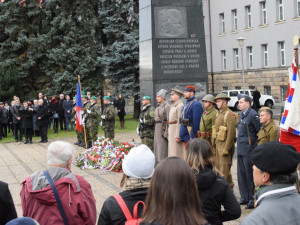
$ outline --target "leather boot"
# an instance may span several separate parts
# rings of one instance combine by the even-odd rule
[[[122,125],[122,129],[125,129],[124,125],[125,123],[123,120]]]

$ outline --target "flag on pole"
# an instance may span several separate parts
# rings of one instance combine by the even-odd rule
[[[80,88],[80,84],[78,80],[77,86],[77,90],[76,103],[76,129],[80,132],[82,132],[82,116],[83,112],[82,107],[83,109],[82,105],[81,96]]]
[[[289,82],[284,111],[280,125],[281,131],[280,138],[280,142],[292,145],[296,148],[299,153],[300,151],[300,83],[299,79],[298,70],[295,58],[294,57],[292,64],[292,68],[289,69]]]

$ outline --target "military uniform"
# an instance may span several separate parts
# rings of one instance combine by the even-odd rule
[[[211,140],[212,126],[215,125],[216,116],[218,112],[218,111],[213,105],[210,109],[206,110],[205,111],[202,115],[200,122],[200,139],[204,139],[208,141],[212,145]]]
[[[163,159],[167,157],[168,157],[168,141],[167,136],[168,138],[168,132],[167,123],[169,115],[170,107],[169,103],[165,101],[164,101],[160,104],[159,104],[155,110],[155,123],[154,144],[154,152],[156,161],[159,162]]]
[[[279,131],[280,133],[279,125],[278,127],[272,119],[265,127],[263,124],[257,135],[258,139],[257,140],[257,145],[262,145],[260,144],[266,143],[272,141],[278,141],[279,137]]]
[[[115,134],[114,133],[115,125],[115,121],[116,111],[114,106],[113,103],[110,102],[104,106],[104,108],[103,112],[102,117],[105,116],[103,120],[103,117],[101,123],[104,133],[105,137],[108,138],[113,139]]]
[[[141,113],[139,118],[140,120],[138,127],[139,133],[139,135],[143,144],[147,145],[153,152],[154,148],[153,144],[154,140],[154,133],[155,113],[155,109],[149,104],[147,105],[142,107]]]
[[[98,116],[100,116],[100,110],[99,106],[95,103],[91,103],[89,109],[85,112],[87,112],[87,115],[85,123],[86,126],[87,142],[90,147],[94,141],[95,142],[97,140],[98,128],[99,125]]]
[[[220,110],[216,115],[215,126],[215,136],[212,141],[213,141],[215,149],[217,167],[224,176],[227,181],[232,188],[234,185],[231,173],[232,159],[234,152],[236,136],[236,126],[237,126],[235,114],[227,106],[223,106]]]

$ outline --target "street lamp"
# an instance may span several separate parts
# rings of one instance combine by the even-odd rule
[[[241,50],[242,66],[242,71],[243,87],[243,91],[245,95],[245,84],[244,69],[243,54],[243,50],[244,40],[246,40],[245,38],[241,37],[240,36],[237,40],[239,44]]]

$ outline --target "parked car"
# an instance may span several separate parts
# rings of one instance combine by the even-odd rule
[[[239,110],[238,107],[238,94],[244,94],[244,91],[242,90],[225,90],[221,92],[224,93],[228,95],[231,99],[228,103],[228,106],[234,109],[235,110]],[[271,108],[272,108],[275,102],[274,98],[270,95],[261,95],[260,99],[259,99],[261,107],[262,106],[267,106]],[[250,89],[246,89],[248,90],[245,90],[245,94],[253,98],[253,94],[254,90]]]

